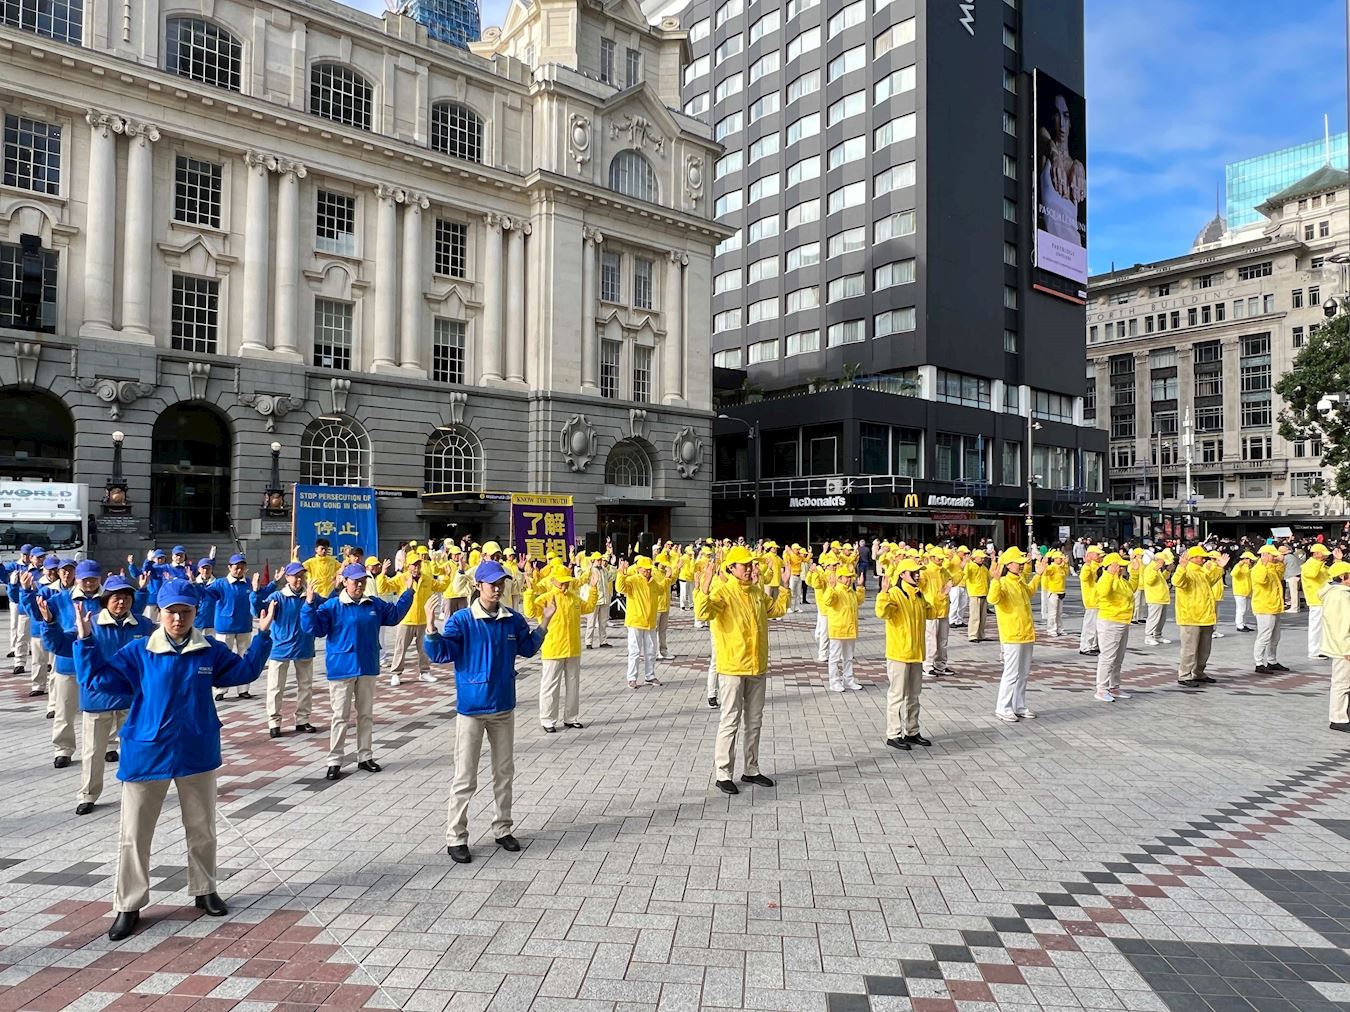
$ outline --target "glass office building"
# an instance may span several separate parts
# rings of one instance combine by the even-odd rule
[[[1327,160],[1327,145],[1324,139],[1310,142],[1231,163],[1225,166],[1226,218],[1229,229],[1234,230],[1265,220],[1255,208],[1267,198],[1299,181],[1322,166]],[[1347,169],[1347,133],[1341,133],[1330,138],[1331,160],[1334,167]]]
[[[408,15],[426,26],[429,37],[467,50],[469,43],[480,40],[481,29],[479,5],[476,0],[410,0],[405,9]]]

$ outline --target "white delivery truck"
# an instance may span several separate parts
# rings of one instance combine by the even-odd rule
[[[22,545],[27,544],[44,547],[64,558],[84,559],[91,556],[90,531],[89,488],[87,484],[14,481],[0,481],[0,554],[6,562],[12,560]]]

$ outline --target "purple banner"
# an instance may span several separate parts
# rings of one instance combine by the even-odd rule
[[[573,500],[571,495],[545,495],[511,494],[511,544],[521,557],[544,560],[551,554],[567,562],[570,548],[575,542]]]

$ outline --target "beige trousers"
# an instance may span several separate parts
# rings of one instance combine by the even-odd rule
[[[1285,583],[1287,588],[1289,599],[1289,604],[1286,611],[1290,613],[1296,613],[1300,611],[1300,597],[1301,577],[1297,577],[1286,578]]]
[[[149,903],[149,871],[152,839],[170,783],[168,779],[123,783],[118,861],[115,884],[114,911],[138,911]],[[188,890],[194,897],[216,892],[217,838],[215,820],[217,770],[172,780],[177,789],[187,848]]]
[[[971,596],[970,601],[970,613],[968,625],[968,638],[971,643],[983,639],[986,625],[986,598],[982,596]]]
[[[313,659],[299,660],[270,660],[267,669],[267,703],[269,728],[280,727],[282,723],[282,706],[287,683],[287,668],[293,669],[297,693],[294,724],[298,725],[309,721],[312,705]]]
[[[1097,627],[1098,623],[1098,609],[1085,609],[1080,638],[1080,651],[1095,650],[1099,648]]]
[[[925,657],[923,668],[925,673],[934,672],[943,673],[947,671],[949,631],[949,618],[939,618],[926,620],[925,636],[926,640]]]
[[[886,666],[889,683],[887,703],[886,738],[890,739],[919,733],[920,694],[922,685],[922,662],[905,663],[887,659]],[[982,598],[973,598],[972,602],[980,605],[984,603]]]
[[[1277,653],[1280,637],[1281,614],[1255,614],[1257,632],[1253,651],[1255,665],[1268,665],[1277,663]]]
[[[74,755],[76,740],[75,726],[79,708],[79,689],[75,676],[53,674],[50,683],[51,700],[50,704],[55,715],[52,728],[52,740],[54,755],[69,757]]]
[[[329,680],[330,705],[332,712],[328,766],[340,766],[343,761],[350,711],[354,701],[357,730],[357,761],[365,761],[373,758],[372,730],[373,726],[373,700],[376,676],[364,675],[351,678]]]
[[[54,675],[52,655],[45,648],[39,638],[33,636],[30,640],[31,669],[29,673],[31,690],[36,691],[49,691],[49,679]]]
[[[455,771],[448,811],[447,845],[468,845],[468,807],[477,787],[478,768],[485,732],[489,742],[495,811],[492,827],[493,837],[498,839],[511,833],[513,824],[511,815],[514,771],[514,741],[515,711],[503,711],[495,714],[471,716],[460,714],[456,716]]]
[[[1178,675],[1178,681],[1193,681],[1204,675],[1207,663],[1211,652],[1213,635],[1215,627],[1211,625],[1199,626],[1183,625],[1179,628],[1180,648]]]
[[[105,756],[115,740],[127,714],[126,710],[96,713],[82,712],[82,745],[81,754],[82,782],[77,798],[77,803],[93,803],[97,801],[103,790],[106,763]]]
[[[539,695],[539,716],[541,724],[546,727],[556,727],[560,700],[562,695],[563,719],[565,723],[576,723],[579,719],[579,690],[580,656],[560,659],[546,659],[542,661]]]
[[[401,674],[404,668],[406,654],[409,646],[414,645],[419,674],[430,670],[430,663],[424,649],[423,640],[426,630],[424,625],[411,625],[399,624],[395,631],[390,670],[390,674]]]
[[[584,642],[592,648],[599,648],[601,644],[608,642],[608,621],[610,601],[602,600],[597,603],[595,610],[585,617]]]
[[[743,731],[743,775],[755,775],[759,773],[758,754],[766,687],[764,676],[734,676],[720,675],[718,682],[718,696],[720,704],[720,713],[715,752],[716,778],[720,781],[731,781],[734,765],[734,751],[738,731]]]
[[[224,633],[216,635],[231,651],[240,656],[246,654],[251,644],[254,635],[252,631],[241,633]]]
[[[1097,692],[1109,691],[1120,687],[1120,677],[1131,625],[1098,618],[1097,636],[1101,652],[1098,658],[1096,678]]]
[[[1329,718],[1332,723],[1350,723],[1350,659],[1343,657],[1333,657],[1330,690],[1330,711]]]
[[[20,610],[17,605],[14,592],[11,588],[9,608],[10,622],[10,650],[14,652],[14,667],[25,666],[28,659],[31,640],[31,621],[26,613]]]

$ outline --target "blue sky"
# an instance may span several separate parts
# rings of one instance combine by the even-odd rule
[[[1183,254],[1214,211],[1215,195],[1225,163],[1321,137],[1323,113],[1329,113],[1333,133],[1346,129],[1345,8],[1341,0],[1085,0],[1086,28],[1090,271],[1094,272]],[[483,25],[501,24],[508,0],[481,0]],[[383,0],[351,0],[352,5],[377,13],[384,9]]]

